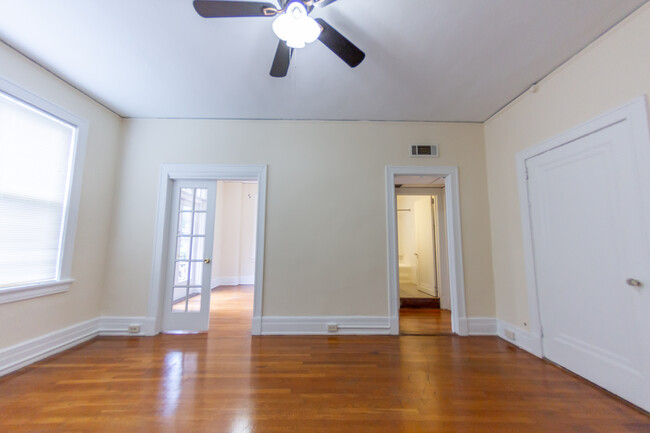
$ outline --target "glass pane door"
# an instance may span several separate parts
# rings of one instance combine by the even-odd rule
[[[211,181],[175,181],[171,220],[169,274],[166,297],[163,329],[168,331],[177,330],[198,331],[207,330],[209,317],[209,302],[212,242],[213,237],[215,197],[216,183]]]
[[[181,188],[178,213],[178,229],[176,235],[176,249],[172,297],[172,310],[178,312],[195,312],[200,311],[202,278],[203,271],[207,205],[207,188]]]

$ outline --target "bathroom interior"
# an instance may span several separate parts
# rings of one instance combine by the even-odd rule
[[[425,185],[396,185],[399,273],[400,313],[400,333],[405,334],[444,334],[451,333],[450,298],[446,235],[444,179],[436,179]]]

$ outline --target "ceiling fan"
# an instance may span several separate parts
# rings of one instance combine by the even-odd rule
[[[291,57],[295,48],[301,48],[318,39],[333,52],[351,67],[357,67],[363,60],[366,54],[323,20],[319,18],[313,19],[308,14],[316,7],[325,7],[337,0],[278,0],[280,5],[279,9],[270,3],[241,1],[195,0],[192,4],[199,15],[206,18],[225,17],[275,17],[273,24],[273,30],[280,40],[275,54],[270,73],[274,77],[286,77]]]

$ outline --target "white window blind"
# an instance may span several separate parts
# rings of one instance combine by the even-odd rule
[[[66,219],[75,142],[76,127],[6,94],[0,92],[0,288],[18,286],[34,283],[52,281],[60,278]]]

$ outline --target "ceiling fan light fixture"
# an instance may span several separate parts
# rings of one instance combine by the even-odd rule
[[[304,47],[306,43],[314,42],[319,36],[321,32],[321,28],[315,20],[308,16],[308,12],[302,2],[298,1],[294,1],[287,5],[285,12],[280,14],[274,21],[272,27],[274,32],[280,40],[286,41],[288,46],[292,48],[300,48]]]

